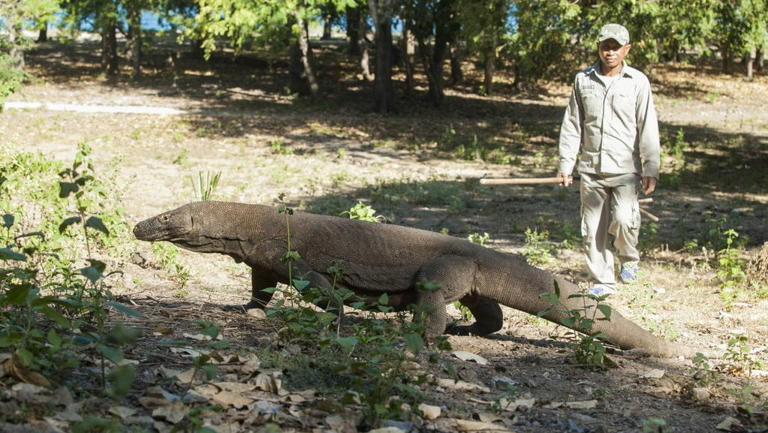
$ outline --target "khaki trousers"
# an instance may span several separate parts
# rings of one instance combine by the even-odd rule
[[[581,173],[580,191],[582,224],[581,228],[583,244],[585,248],[587,266],[590,274],[597,283],[612,287],[616,284],[613,247],[621,263],[636,263],[640,260],[637,246],[640,224],[640,216],[638,200],[639,177],[635,174],[609,175],[605,176]]]

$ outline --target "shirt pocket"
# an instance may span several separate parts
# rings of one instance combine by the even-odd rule
[[[631,137],[633,142],[636,131],[636,96],[631,89],[620,89],[611,97],[611,107],[614,115],[611,124],[613,133],[617,138],[626,139]]]
[[[591,122],[595,122],[602,117],[603,95],[595,89],[585,89],[582,94],[582,100],[585,116],[585,124],[589,125]]]

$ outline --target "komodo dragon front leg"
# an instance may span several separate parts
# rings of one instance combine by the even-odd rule
[[[453,327],[448,330],[461,334],[471,333],[477,335],[484,335],[496,331],[501,328],[503,318],[501,310],[496,302],[472,293],[474,286],[475,275],[478,270],[477,264],[471,259],[463,256],[447,255],[427,263],[418,272],[417,281],[425,280],[439,284],[440,289],[433,291],[419,289],[418,304],[428,310],[425,323],[427,337],[433,337],[441,334],[445,331],[447,317],[444,303],[458,299],[471,310],[477,322],[469,326],[463,327]]]

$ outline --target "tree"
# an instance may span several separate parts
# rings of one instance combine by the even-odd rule
[[[251,39],[257,42],[282,48],[289,48],[292,79],[290,81],[291,90],[301,94],[316,95],[319,89],[314,70],[309,42],[308,22],[321,16],[323,7],[331,5],[339,11],[355,5],[354,0],[263,0],[259,1],[245,0],[198,0],[200,9],[195,21],[195,29],[188,34],[202,39],[202,46],[208,56],[215,48],[216,38],[225,37],[236,50],[241,50],[247,40]]]
[[[388,113],[394,108],[394,96],[392,80],[392,20],[396,5],[396,0],[368,0],[369,9],[375,28],[375,44],[376,48],[375,55],[374,106],[376,111],[380,113]]]
[[[444,98],[443,81],[443,66],[448,53],[449,44],[455,41],[460,28],[456,16],[456,0],[411,0],[404,5],[403,12],[404,18],[407,22],[406,26],[411,30],[418,44],[422,62],[429,83],[429,96],[435,106],[440,106]]]
[[[475,52],[479,55],[484,71],[484,79],[481,93],[491,94],[493,90],[493,77],[495,72],[497,57],[506,39],[506,23],[510,6],[509,0],[491,0],[480,4],[471,0],[459,0],[457,4],[457,15],[460,25],[460,38],[465,41],[470,52]]]
[[[0,36],[0,55],[7,53],[9,59],[6,63],[11,67],[22,71],[25,66],[24,50],[29,46],[31,41],[24,37],[22,33],[24,29],[39,29],[40,25],[52,19],[54,14],[58,9],[58,4],[56,0],[2,0],[0,4],[0,30],[4,31],[4,36]]]
[[[512,17],[513,24],[509,42],[505,50],[514,62],[515,79],[514,86],[518,89],[522,83],[528,81],[535,81],[541,78],[570,77],[582,59],[574,58],[574,54],[581,44],[582,32],[579,16],[581,9],[578,5],[567,0],[560,0],[556,2],[542,2],[534,0],[519,0],[514,3]]]

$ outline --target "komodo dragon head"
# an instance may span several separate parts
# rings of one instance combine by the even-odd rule
[[[132,231],[137,239],[151,242],[158,241],[167,241],[186,249],[198,252],[222,252],[222,242],[232,239],[231,228],[227,222],[232,220],[225,215],[231,210],[224,203],[212,202],[194,202],[139,222]]]

